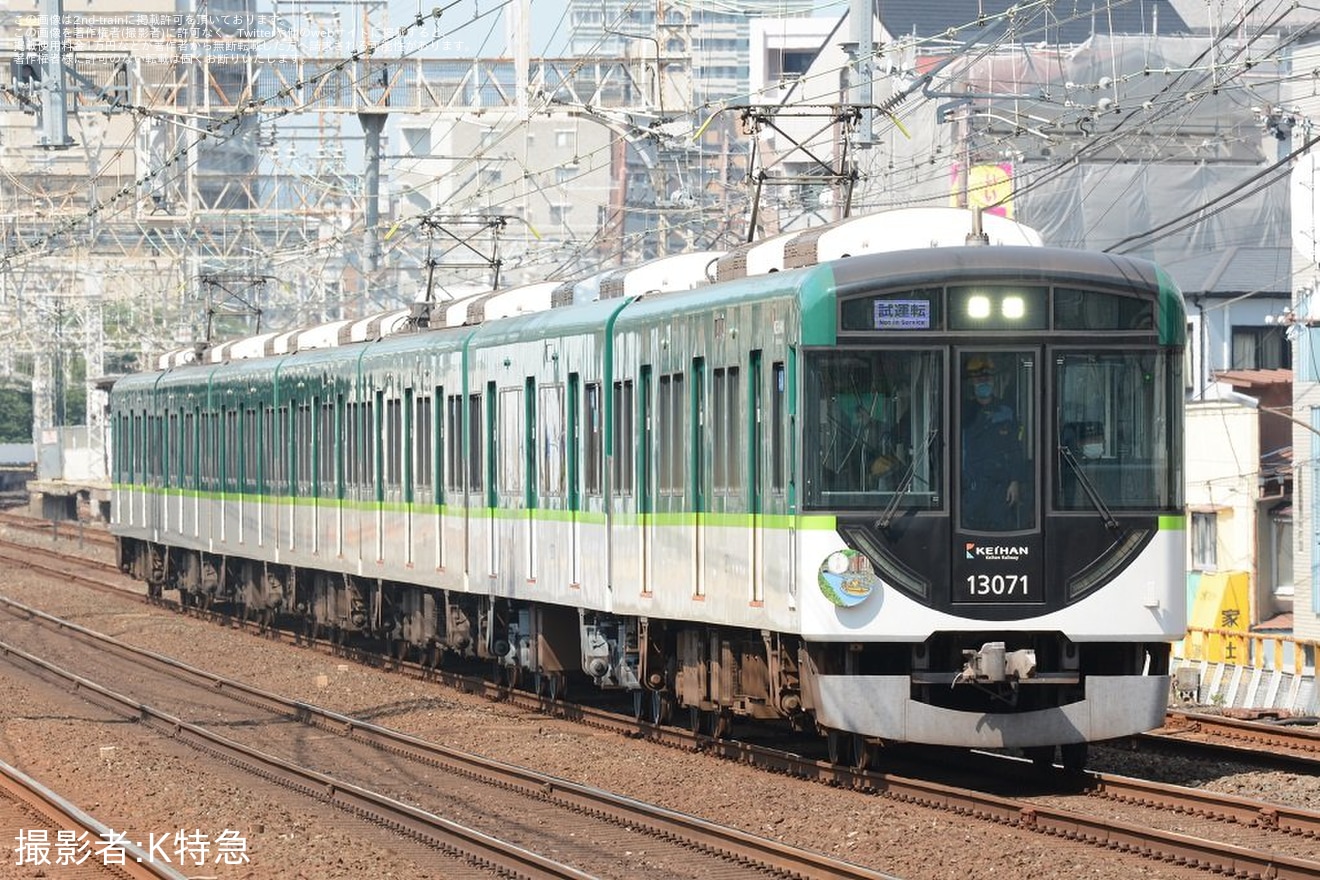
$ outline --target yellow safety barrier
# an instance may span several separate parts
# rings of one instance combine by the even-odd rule
[[[1300,639],[1290,634],[1254,632],[1238,629],[1189,626],[1187,637],[1175,646],[1174,656],[1185,661],[1204,661],[1292,672],[1298,675],[1313,670],[1318,642],[1314,640]]]

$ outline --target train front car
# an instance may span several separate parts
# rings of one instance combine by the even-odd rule
[[[968,747],[1019,747],[1038,760],[1050,759],[1057,744],[1068,766],[1085,760],[1086,743],[1159,727],[1167,703],[1170,644],[1185,634],[1182,442],[1184,304],[1171,280],[1150,263],[1107,255],[1045,248],[970,247],[903,252],[834,262],[835,294],[804,301],[802,319],[802,577],[816,581],[802,605],[803,698],[821,726],[862,755],[878,741],[895,740]]]

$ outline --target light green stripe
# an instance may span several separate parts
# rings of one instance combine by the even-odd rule
[[[394,513],[408,512],[452,516],[468,515],[503,520],[531,519],[547,522],[570,522],[575,520],[584,524],[603,525],[607,520],[606,514],[598,511],[574,511],[558,508],[474,508],[413,502],[377,502],[366,500],[277,496],[161,488],[146,489],[128,484],[112,484],[113,490],[143,493],[174,499],[196,499],[208,502],[221,502],[331,510],[380,511]],[[650,525],[661,527],[677,527],[749,528],[754,526],[782,530],[790,528],[817,531],[835,531],[837,518],[833,515],[813,515],[687,512],[639,514],[635,512],[616,512],[612,517],[613,523],[623,526]]]

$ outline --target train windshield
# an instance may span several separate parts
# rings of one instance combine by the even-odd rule
[[[959,522],[962,530],[978,532],[1012,532],[1037,528],[1035,446],[1037,436],[1037,352],[1030,350],[967,350],[958,354],[961,397],[959,403],[958,460]]]
[[[804,415],[805,502],[808,506],[871,510],[935,509],[942,506],[941,454],[938,428],[943,406],[942,360],[936,350],[899,350],[878,351],[851,350],[809,353],[805,359],[806,403]]]
[[[1180,403],[1181,382],[1178,357],[1152,352],[1057,352],[1054,378],[1056,409],[1056,476],[1054,506],[1064,511],[1148,510],[1165,509],[1178,503],[1180,476],[1171,452],[1179,438],[1172,434],[1177,425],[1168,417]]]

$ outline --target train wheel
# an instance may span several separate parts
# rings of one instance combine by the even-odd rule
[[[727,709],[719,709],[711,713],[711,734],[714,739],[725,739],[731,734],[732,730],[733,715],[731,711]]]
[[[844,745],[848,740],[848,734],[834,729],[829,729],[826,733],[827,755],[828,759],[831,764],[838,765],[844,763]]]
[[[1068,770],[1084,771],[1088,755],[1088,743],[1071,743],[1065,744],[1060,747],[1062,766]]]
[[[704,732],[704,712],[697,706],[690,706],[689,711],[688,728],[692,733],[700,735]]]
[[[651,720],[653,724],[660,725],[667,724],[671,721],[674,707],[672,697],[665,691],[656,690],[651,692]]]
[[[875,756],[876,745],[860,734],[852,734],[852,769],[859,771],[868,770]]]

